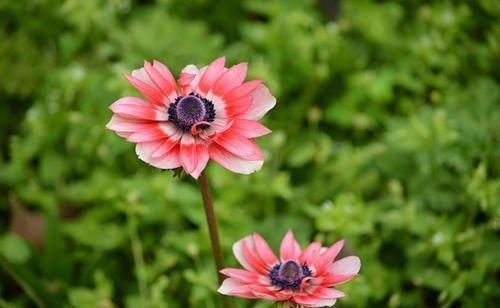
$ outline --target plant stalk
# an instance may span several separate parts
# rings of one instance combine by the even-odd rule
[[[204,209],[210,237],[212,252],[217,270],[219,285],[221,285],[224,279],[224,275],[220,272],[224,267],[224,263],[223,256],[220,244],[217,223],[210,190],[209,183],[204,171],[199,175],[198,181],[202,196]],[[225,296],[222,296],[222,302],[223,306],[227,308],[231,306],[228,300]]]

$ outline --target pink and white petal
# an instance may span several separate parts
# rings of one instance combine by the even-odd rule
[[[266,275],[269,273],[270,267],[266,265],[266,264],[260,257],[257,252],[252,237],[250,240],[246,241],[243,242],[243,252],[248,263],[255,271],[261,274]]]
[[[148,101],[159,106],[165,106],[164,101],[165,96],[163,94],[154,84],[152,85],[144,81],[132,76],[125,75],[125,77],[144,97],[148,99]]]
[[[208,148],[204,141],[198,138],[196,138],[196,146],[197,164],[195,168],[190,174],[193,178],[198,179],[198,178],[201,173],[205,168],[209,160],[209,157]]]
[[[246,270],[231,268],[227,268],[220,271],[223,274],[231,278],[237,279],[237,280],[247,284],[258,284],[268,286],[270,285],[270,280],[267,276],[259,274],[255,272],[251,272]]]
[[[291,294],[284,294],[269,287],[257,285],[249,285],[249,287],[254,295],[259,298],[271,301],[283,301],[288,299],[291,298]]]
[[[356,256],[349,256],[334,262],[328,269],[329,276],[337,277],[339,278],[331,282],[337,284],[346,282],[359,273],[360,268],[361,264],[360,258]]]
[[[246,241],[250,241],[252,240],[251,235],[250,235],[236,242],[232,247],[233,253],[238,262],[246,269],[250,271],[255,271],[255,270],[250,264],[247,260],[247,259],[244,253],[243,244]]]
[[[256,160],[254,161],[246,160],[235,155],[213,142],[209,147],[209,154],[210,158],[225,168],[233,172],[241,174],[250,174],[261,169],[264,161],[262,160]]]
[[[143,67],[142,67],[132,71],[131,74],[134,78],[136,78],[145,83],[146,83],[151,86],[155,86],[155,85]]]
[[[231,118],[237,117],[240,115],[245,113],[250,107],[252,103],[253,99],[253,97],[249,95],[234,99],[236,100],[225,100],[225,107],[226,117]]]
[[[345,242],[344,240],[340,240],[335,243],[330,247],[323,252],[321,254],[316,260],[318,260],[313,264],[317,267],[318,273],[322,273],[326,270],[328,270],[328,267],[333,263],[335,259],[343,248]]]
[[[321,248],[321,243],[317,242],[313,242],[302,252],[300,257],[299,259],[301,263],[306,263],[304,264],[310,265],[314,264],[317,258],[317,254],[318,255]]]
[[[227,93],[238,86],[242,84],[246,77],[247,71],[247,67],[248,67],[247,63],[242,63],[235,65],[230,68],[221,75],[219,79],[215,82],[210,91],[216,96],[223,97]]]
[[[213,141],[224,148],[228,151],[237,156],[246,159],[255,161],[256,160],[264,160],[263,154],[258,145],[254,141],[243,136],[230,129],[216,135]]]
[[[252,235],[254,246],[255,244],[255,249],[257,253],[268,268],[269,269],[273,267],[278,261],[277,257],[267,243],[259,234],[255,233]]]
[[[153,105],[145,101],[135,97],[123,97],[113,103],[110,108],[113,112],[123,118],[139,120],[164,121],[168,121],[168,114],[166,109],[160,108]]]
[[[165,134],[165,132],[158,126],[160,125],[156,125],[150,129],[133,132],[127,139],[128,141],[138,143],[150,142],[159,140],[163,140],[165,138],[169,136]]]
[[[158,125],[157,122],[152,121],[138,120],[128,119],[121,117],[118,115],[114,114],[111,119],[106,126],[107,128],[114,131],[118,133],[127,133],[131,134],[131,133],[149,129],[154,128]]]
[[[163,140],[160,140],[162,139],[150,142],[144,142],[136,144],[136,145],[135,149],[136,153],[140,159],[147,162],[151,160],[152,154],[155,151],[162,146],[163,142]]]
[[[317,287],[311,287],[305,291],[315,297],[325,299],[332,299],[344,297],[345,295],[343,292],[336,289],[319,286]]]
[[[151,157],[153,158],[157,158],[162,156],[171,150],[174,146],[178,145],[183,134],[182,131],[178,131],[169,137],[164,140],[163,141],[160,147],[159,147],[154,151],[152,152]]]
[[[181,163],[179,157],[179,146],[177,145],[168,152],[162,156],[157,158],[139,157],[140,159],[153,166],[162,169],[172,169],[177,168],[181,166]]]
[[[276,105],[276,99],[270,92],[268,88],[264,85],[260,85],[257,89],[252,92],[253,101],[249,108],[241,117],[245,119],[254,120],[258,120],[263,117],[266,113]]]
[[[196,149],[196,144],[195,137],[188,133],[184,133],[181,139],[180,146],[180,157],[184,170],[189,174],[195,170],[198,163],[198,159]]]
[[[220,287],[219,287],[217,291],[222,294],[227,295],[231,295],[231,292],[238,288],[239,288],[245,285],[245,284],[236,279],[232,278],[228,278],[226,279],[225,279]]]
[[[198,87],[198,91],[203,95],[208,93],[213,84],[219,79],[224,72],[225,57],[223,56],[218,58],[208,65],[206,70],[200,80]]]
[[[314,305],[316,303],[317,299],[309,295],[307,295],[297,294],[293,296],[293,301],[298,304],[307,306],[308,307],[314,307],[311,305]]]
[[[282,261],[291,260],[297,260],[300,256],[301,252],[300,247],[298,243],[295,239],[292,230],[289,230],[284,237],[281,243],[280,248],[280,257]]]
[[[175,78],[173,76],[167,66],[156,60],[154,60],[153,63],[153,68],[161,74],[168,84],[169,84],[174,87],[174,93],[170,92],[168,95],[168,98],[171,102],[175,100],[176,96],[178,96],[178,90]]]
[[[189,90],[190,85],[198,73],[199,72],[198,68],[194,65],[190,64],[188,65],[182,69],[180,75],[178,79],[178,84],[183,88],[185,92]]]
[[[171,74],[167,74],[166,77],[162,74],[152,65],[149,62],[145,61],[144,66],[145,71],[156,86],[168,99],[169,103],[173,103],[177,95],[177,86],[175,80]]]
[[[262,80],[251,80],[253,81],[248,81],[234,88],[230,91],[225,94],[223,98],[225,99],[223,100],[230,101],[235,100],[242,97],[250,95],[258,86],[262,84]]]
[[[330,307],[334,306],[337,300],[338,299],[317,299],[315,303],[313,305],[309,305],[309,307]]]
[[[225,100],[219,97],[212,94],[213,93],[207,93],[206,98],[212,102],[216,111],[216,119],[220,119],[220,118],[224,119],[228,118],[226,108],[226,104]]]
[[[231,129],[243,136],[249,138],[255,138],[263,136],[271,133],[271,130],[266,127],[260,123],[256,121],[243,119],[235,119]]]

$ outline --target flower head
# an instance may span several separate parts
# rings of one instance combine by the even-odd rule
[[[356,256],[349,256],[335,261],[344,244],[343,240],[339,241],[328,248],[317,242],[313,242],[302,251],[293,234],[290,230],[282,240],[280,248],[280,258],[278,259],[266,242],[260,235],[255,233],[244,238],[233,245],[233,253],[244,269],[226,268],[221,271],[224,275],[228,276],[218,290],[221,294],[254,299],[259,298],[277,302],[287,303],[292,307],[316,307],[333,306],[338,298],[343,297],[344,293],[332,287],[348,281],[358,274],[360,267],[360,259]]]
[[[241,63],[226,69],[224,57],[220,57],[208,65],[199,69],[193,65],[186,66],[176,81],[167,67],[158,61],[151,63],[145,61],[144,67],[135,70],[125,78],[146,98],[123,97],[113,103],[110,107],[114,114],[107,127],[136,145],[136,153],[140,159],[153,166],[163,169],[172,169],[181,167],[194,178],[198,177],[210,159],[234,172],[246,174],[259,170],[263,163],[263,154],[254,139],[267,134],[271,131],[258,122],[275,104],[276,100],[260,80],[244,81],[247,73],[247,63]]]

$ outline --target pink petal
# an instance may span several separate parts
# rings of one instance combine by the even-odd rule
[[[284,292],[280,292],[272,289],[273,288],[252,284],[254,285],[249,285],[249,287],[254,295],[259,298],[271,301],[283,301],[291,298],[291,295],[287,294],[284,294]]]
[[[251,240],[251,236],[248,236],[244,238],[235,243],[232,248],[234,256],[235,256],[238,261],[243,267],[244,268],[250,271],[255,271],[255,270],[250,264],[247,260],[247,259],[244,253],[243,244],[246,241]]]
[[[213,84],[220,78],[224,71],[225,57],[219,57],[207,66],[207,68],[200,80],[198,87],[200,93],[205,94],[209,91]]]
[[[259,234],[255,233],[252,235],[254,246],[255,244],[255,249],[260,258],[266,265],[268,269],[269,269],[278,262],[278,260],[276,256],[265,240],[259,235]]]
[[[139,120],[127,119],[115,114],[107,124],[106,127],[109,129],[113,130],[118,133],[131,133],[154,128],[158,126],[158,123],[156,122],[144,120]]]
[[[242,97],[250,95],[258,86],[262,84],[262,80],[253,80],[244,83],[234,88],[230,91],[225,94],[223,98],[227,101],[230,101],[235,100]]]
[[[176,133],[162,141],[161,145],[151,153],[151,157],[154,158],[158,158],[162,156],[171,150],[174,146],[178,145],[181,138],[183,134],[181,131],[176,132]]]
[[[162,156],[157,158],[151,158],[144,156],[139,155],[140,159],[153,166],[162,169],[172,169],[180,167],[181,163],[179,157],[179,145],[177,145],[168,152]],[[136,152],[141,153],[136,147]]]
[[[150,142],[164,139],[164,138],[168,137],[162,129],[157,125],[155,127],[147,130],[144,130],[132,133],[127,139],[128,141],[138,143]]]
[[[249,174],[259,170],[262,166],[264,161],[262,160],[258,160],[252,161],[243,159],[231,153],[215,143],[212,143],[209,147],[209,154],[210,158],[225,168],[233,172],[243,174]]]
[[[190,173],[193,178],[197,179],[201,173],[205,168],[209,160],[209,157],[208,148],[204,142],[199,142],[196,149],[198,160],[197,164],[194,170]]]
[[[218,289],[217,291],[222,294],[226,295],[230,295],[232,291],[244,285],[245,284],[233,278],[228,278],[224,280],[222,284]]]
[[[317,300],[313,297],[309,295],[294,295],[293,297],[293,301],[298,304],[305,305],[311,307],[310,305],[314,305],[315,304]]]
[[[243,245],[243,252],[248,263],[254,270],[264,275],[268,274],[271,268],[261,259],[256,250],[252,237],[250,237],[250,239],[242,243]]]
[[[149,142],[138,143],[136,146],[136,153],[140,159],[144,161],[148,161],[151,159],[152,153],[161,147],[164,141],[160,139],[155,141]]]
[[[256,121],[243,119],[235,119],[231,128],[232,130],[241,135],[248,138],[255,138],[269,134],[272,131],[260,123]]]
[[[300,256],[301,252],[300,247],[298,243],[295,239],[292,231],[290,230],[289,230],[282,240],[280,248],[280,256],[282,261],[290,260],[297,260]]]
[[[317,259],[317,260],[314,265],[315,265],[319,274],[323,273],[332,264],[339,253],[342,249],[344,245],[345,241],[344,240],[340,240],[327,249],[323,252],[321,254]]]
[[[170,103],[174,102],[177,96],[177,86],[173,77],[165,66],[164,68],[169,72],[165,76],[156,68],[145,60],[144,68],[147,73],[151,79],[157,87],[168,99]],[[161,67],[161,63],[156,65],[157,67]]]
[[[313,305],[309,305],[309,307],[330,307],[334,306],[337,300],[338,299],[317,299],[315,303]]]
[[[133,76],[127,76],[126,74],[125,78],[146,98],[152,103],[153,103],[160,106],[165,106],[164,102],[163,104],[164,97],[163,93],[152,84],[150,84]]]
[[[250,160],[263,160],[263,154],[258,146],[254,141],[247,138],[241,135],[230,129],[226,131],[217,135],[213,140],[228,151],[242,158]]]
[[[314,287],[309,290],[306,290],[307,292],[315,297],[325,299],[332,299],[344,297],[345,295],[343,292],[335,289],[323,287],[319,286],[321,287]]]
[[[230,68],[222,74],[220,78],[215,82],[211,89],[212,93],[217,96],[222,97],[227,93],[236,87],[242,84],[246,77],[247,69],[247,63],[242,63],[235,65]]]
[[[250,105],[252,104],[253,98],[252,96],[248,95],[236,99],[234,100],[226,100],[224,101],[225,105],[225,108],[226,116],[232,118],[232,117],[236,117],[242,114],[249,109]]]
[[[113,103],[110,108],[113,112],[121,117],[126,118],[140,120],[145,120],[168,121],[168,115],[167,110],[163,110],[154,106],[147,102],[138,98],[132,97],[123,97]]]
[[[207,147],[203,141],[199,139],[194,137],[188,133],[184,133],[181,139],[180,148],[180,157],[184,170],[195,178],[197,178],[201,172],[205,167],[207,163],[209,158],[208,151]]]
[[[158,61],[154,60],[153,63],[153,68],[161,74],[166,81],[174,90],[168,93],[167,96],[170,102],[176,101],[175,100],[175,98],[179,95],[177,86],[176,81],[169,69],[165,65]]]
[[[178,80],[178,84],[183,87],[185,87],[189,86],[194,79],[198,73],[198,68],[191,64],[183,68],[181,72]]]
[[[270,283],[269,279],[267,276],[261,275],[255,272],[246,271],[246,270],[230,268],[227,268],[220,271],[220,272],[227,276],[238,280],[244,283],[252,284],[256,284],[269,285]]]
[[[268,88],[264,85],[260,85],[257,89],[252,92],[253,101],[251,105],[248,110],[246,110],[242,117],[243,118],[251,120],[258,120],[263,117],[266,113],[276,105],[276,99],[270,92]]]
[[[345,282],[349,280],[353,277],[358,274],[361,264],[359,257],[355,256],[349,256],[334,262],[328,269],[329,276],[331,277],[330,284],[340,284]]]

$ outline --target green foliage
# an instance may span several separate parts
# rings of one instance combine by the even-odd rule
[[[199,192],[191,178],[176,179],[139,161],[131,145],[104,128],[111,115],[107,107],[118,97],[137,94],[121,75],[142,65],[143,59],[160,59],[176,72],[189,63],[202,65],[225,53],[230,63],[249,61],[250,77],[265,80],[279,100],[275,109],[263,120],[275,132],[259,141],[267,157],[261,172],[241,177],[212,164],[209,169],[227,264],[236,265],[230,245],[250,232],[258,231],[276,247],[287,228],[293,228],[302,244],[314,239],[329,244],[341,238],[347,238],[347,252],[362,257],[361,276],[341,288],[348,295],[339,304],[348,307],[491,307],[500,300],[499,264],[500,254],[500,103],[499,72],[500,6],[497,0],[463,1],[340,1],[340,12],[330,12],[331,2],[271,0],[241,1],[166,1],[98,0],[76,1],[0,1],[0,99],[0,273],[0,305],[29,308],[33,302],[48,307],[218,307],[217,286]],[[44,246],[41,250],[8,229],[8,221],[14,210],[13,199],[45,218]],[[266,303],[234,299],[237,307],[269,307]]]

